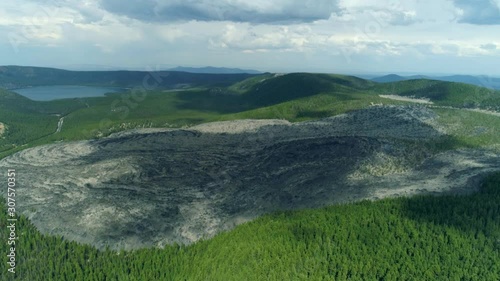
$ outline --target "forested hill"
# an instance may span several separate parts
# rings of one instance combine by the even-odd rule
[[[13,66],[0,66],[0,88],[8,89],[12,89],[33,86],[56,85],[82,85],[122,87],[130,88],[128,87],[142,86],[145,80],[148,85],[153,85],[157,88],[179,88],[205,86],[227,86],[251,77],[256,76],[255,74],[219,74],[191,73],[175,71],[75,71],[71,71],[52,68]]]

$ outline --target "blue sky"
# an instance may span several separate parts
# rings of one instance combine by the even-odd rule
[[[152,69],[179,66],[212,66],[250,68],[264,71],[281,72],[378,73],[477,74],[500,76],[500,0],[404,0],[400,1],[378,0],[253,0],[127,0],[7,0],[0,3],[0,52],[0,65],[23,65],[48,66],[75,69],[109,68]]]

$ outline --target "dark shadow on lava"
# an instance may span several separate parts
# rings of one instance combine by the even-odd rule
[[[144,219],[120,226],[108,225],[100,231],[104,239],[111,245],[124,237],[141,235],[141,230],[148,238],[164,232],[173,235],[173,226],[186,223],[185,219],[179,211],[180,207],[201,200],[214,200],[209,205],[217,215],[227,218],[242,216],[256,216],[273,211],[320,207],[338,202],[348,201],[354,193],[356,199],[369,195],[371,191],[361,188],[353,190],[346,190],[343,183],[347,181],[348,176],[354,172],[362,161],[381,151],[390,140],[356,136],[322,137],[300,139],[300,131],[294,126],[289,130],[297,130],[294,139],[262,138],[256,137],[255,133],[247,133],[238,135],[224,134],[205,134],[189,131],[178,131],[125,136],[114,139],[105,139],[93,142],[99,149],[94,153],[83,158],[89,165],[114,159],[118,161],[131,155],[138,171],[134,176],[111,179],[99,188],[111,206],[117,200],[125,200],[130,197],[145,206],[154,201],[154,208],[144,210]],[[114,189],[106,192],[106,186],[116,185],[135,186],[135,192]],[[408,208],[408,214],[421,212],[411,204]],[[269,132],[272,127],[264,127],[259,130]]]

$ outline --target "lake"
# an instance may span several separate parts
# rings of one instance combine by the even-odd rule
[[[11,90],[14,92],[36,101],[47,101],[59,99],[72,98],[95,97],[99,97],[104,96],[105,93],[113,93],[125,91],[126,90],[122,88],[102,87],[82,86],[60,85],[54,86],[40,86]]]

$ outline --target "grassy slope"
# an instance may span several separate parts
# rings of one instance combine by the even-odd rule
[[[453,109],[435,109],[439,116],[439,123],[446,127],[449,134],[464,146],[469,147],[484,147],[493,148],[500,152],[500,117],[477,112],[468,111]]]
[[[477,108],[496,111],[500,111],[500,91],[484,88],[462,83],[447,82],[422,79],[418,80],[410,80],[391,83],[379,84],[369,90],[375,95],[384,94],[392,94],[411,97],[422,98],[429,98],[435,105],[443,107],[434,109],[439,116],[438,122],[445,127],[452,137],[464,146],[471,147],[485,146],[500,149],[500,117],[476,112],[462,110],[458,110],[461,109]]]
[[[411,96],[419,98],[428,98],[437,105],[458,107],[471,108],[478,108],[495,110],[500,111],[500,90],[492,90],[467,84],[423,79],[417,80],[411,80],[389,83],[379,84],[372,89],[373,93],[378,94],[392,94],[404,96]]]
[[[362,92],[362,88],[367,88],[371,82],[352,77],[304,74],[293,74],[284,76],[262,75],[244,81],[227,88],[213,88],[174,92],[161,90],[118,95],[114,94],[101,98],[72,99],[49,102],[33,102],[13,94],[19,101],[15,101],[18,107],[10,110],[27,114],[29,110],[35,119],[45,120],[44,131],[31,137],[22,138],[11,134],[2,142],[8,145],[14,143],[18,146],[44,135],[49,135],[55,131],[58,119],[54,116],[47,116],[50,112],[66,115],[62,132],[45,138],[45,142],[60,140],[74,140],[91,138],[128,128],[143,126],[163,127],[168,126],[179,127],[212,121],[248,118],[285,118],[293,121],[297,121],[329,116],[351,110],[365,107],[372,101],[382,100]],[[0,121],[10,125],[15,118],[8,118],[4,115],[0,115]],[[32,120],[25,125],[35,127],[40,123]],[[5,98],[1,103],[6,107],[11,107]],[[32,132],[32,129],[23,129],[22,132]]]
[[[56,131],[59,118],[56,114],[65,115],[85,107],[83,100],[63,100],[51,102],[35,102],[17,94],[0,89],[0,122],[6,124],[7,128],[6,132],[0,140],[0,158],[16,151],[38,144],[46,143],[50,141],[50,136]]]
[[[252,118],[261,119],[278,118],[296,122],[331,116],[366,107],[373,103],[394,104],[407,104],[403,102],[380,98],[378,94],[394,94],[430,98],[437,105],[461,107],[474,105],[490,109],[500,105],[500,93],[465,84],[426,80],[413,80],[383,84],[378,84],[351,76],[298,73],[278,76],[269,74],[253,77],[228,87],[213,87],[206,89],[194,89],[186,91],[166,91],[130,92],[126,94],[114,94],[101,98],[72,99],[49,102],[34,102],[6,92],[0,98],[4,110],[0,114],[0,122],[6,123],[10,128],[5,140],[0,140],[0,158],[16,150],[5,151],[10,148],[27,144],[30,146],[62,140],[77,140],[105,136],[117,131],[138,127],[180,127],[213,121]],[[470,137],[467,131],[457,131],[455,137],[462,137],[469,145],[482,144],[490,145],[499,141],[495,129],[498,122],[495,118],[473,113],[461,113],[455,115],[445,109],[437,110],[442,117],[443,124],[448,124],[452,122],[477,123],[474,127],[487,127],[483,131]],[[50,113],[66,115],[62,132],[54,135],[58,119]],[[492,121],[481,125],[481,120]],[[32,142],[44,136],[40,141]],[[17,114],[23,114],[23,118]]]

